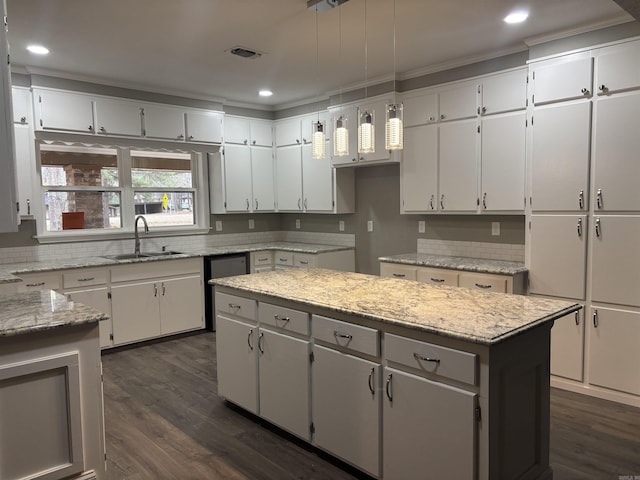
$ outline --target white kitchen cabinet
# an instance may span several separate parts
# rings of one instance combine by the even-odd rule
[[[493,115],[493,114],[526,109],[527,85],[527,68],[520,69],[488,76],[482,79],[480,108],[479,113],[482,115]]]
[[[583,309],[565,317],[555,320],[551,333],[551,374],[555,376],[560,377],[579,382],[583,381],[584,375],[584,345],[585,323],[585,310],[583,306]]]
[[[524,211],[525,190],[525,151],[526,115],[523,110],[509,113],[485,117],[481,120],[481,194],[480,205],[481,211],[506,211],[517,212]]]
[[[260,416],[268,420],[295,435],[309,441],[311,433],[310,428],[311,417],[310,410],[310,344],[308,339],[297,338],[266,329],[261,327],[258,339],[259,377],[259,394]]]
[[[447,87],[439,92],[440,112],[440,120],[445,122],[468,118],[474,118],[477,116],[478,104],[478,89],[479,87],[477,82],[466,82]]]
[[[358,110],[356,105],[345,105],[331,109],[331,116],[332,122],[331,126],[328,130],[327,135],[331,135],[332,139],[334,134],[334,122],[340,115],[346,118],[348,133],[348,144],[349,154],[345,156],[333,156],[333,150],[330,151],[332,165],[336,167],[351,166],[357,165],[359,156],[358,151],[358,135],[357,131],[358,121]]]
[[[404,118],[403,122],[405,128],[414,126],[431,124],[437,122],[439,118],[438,105],[438,93],[423,93],[403,96],[403,112]],[[406,135],[407,130],[405,130],[405,145],[407,140]]]
[[[324,122],[325,128],[325,141],[330,142],[331,138],[331,122],[329,113],[326,111],[322,111],[304,115],[300,120],[302,143],[311,145],[314,131],[313,124],[319,121]],[[329,143],[326,143],[326,158],[330,159],[330,154]]]
[[[273,147],[273,129],[271,121],[251,120],[250,122],[250,144],[254,146]]]
[[[283,120],[275,122],[274,128],[275,146],[278,147],[294,145],[302,145],[300,118],[292,118],[290,119]]]
[[[461,287],[503,293],[508,293],[507,282],[507,276],[470,272],[460,272],[458,280],[458,285]]]
[[[17,190],[20,216],[33,216],[33,211],[32,206],[34,201],[33,192],[33,179],[36,169],[35,150],[33,133],[31,125],[19,123],[14,123],[15,157],[16,162],[17,184]]]
[[[416,280],[416,272],[417,268],[412,265],[407,265],[381,262],[380,267],[380,276],[385,277],[402,279],[409,280]]]
[[[251,158],[251,173],[252,183],[253,203],[252,207],[255,212],[266,211],[275,211],[275,177],[273,151],[271,147],[250,146]]]
[[[474,393],[419,377],[396,369],[384,367],[385,395],[383,401],[383,478],[398,480],[415,478],[417,472],[428,472],[429,478],[448,479],[473,479],[476,471],[475,440],[475,417],[476,397]]]
[[[250,273],[257,273],[261,271],[269,271],[273,270],[274,264],[274,252],[267,250],[265,251],[260,251],[250,252]]]
[[[12,87],[11,93],[13,113],[13,123],[28,124],[32,123],[32,119],[33,115],[32,110],[32,104],[31,93],[28,88],[18,87]]]
[[[592,244],[591,295],[593,301],[640,307],[640,256],[637,249],[640,244],[640,216],[595,216],[591,233]]]
[[[589,328],[589,366],[588,381],[592,385],[629,393],[640,396],[640,351],[638,347],[640,340],[640,313],[636,311],[628,311],[621,308],[607,308],[593,305],[590,311]]]
[[[477,194],[478,164],[478,126],[477,119],[472,119],[453,122],[441,123],[439,127],[439,146],[440,150],[439,167],[439,207],[442,212],[476,212],[478,199]]]
[[[225,145],[224,152],[225,207],[227,212],[246,212],[250,211],[252,202],[251,163],[251,150],[247,147],[239,145]]]
[[[144,133],[146,137],[152,138],[183,141],[185,138],[185,132],[184,109],[178,107],[150,104],[144,104],[143,109]]]
[[[588,51],[564,56],[558,58],[536,63],[531,68],[532,79],[534,83],[533,104],[537,105],[586,97],[590,97],[593,93],[593,60]]]
[[[249,145],[250,135],[250,120],[245,117],[225,116],[224,121],[224,133],[223,140],[226,145],[230,144]]]
[[[95,97],[95,104],[96,133],[107,135],[141,136],[142,132],[141,103],[131,100],[101,97]]]
[[[329,212],[333,211],[333,203],[334,171],[332,167],[329,154],[322,159],[312,159],[312,144],[306,144],[302,146],[302,179],[303,207],[306,212]]]
[[[161,332],[159,304],[158,298],[159,292],[157,282],[152,280],[111,286],[112,302],[113,328],[113,339],[114,345],[121,345],[160,336]]]
[[[21,274],[18,275],[22,280],[22,282],[18,284],[18,292],[23,293],[32,291],[47,290],[60,290],[62,285],[60,278],[60,272],[56,271],[44,272]]]
[[[34,95],[36,118],[35,130],[59,130],[84,133],[94,133],[93,101],[93,97],[87,94],[62,91],[39,89],[33,89]]]
[[[204,318],[202,292],[203,288],[201,275],[192,275],[187,277],[162,279],[159,283],[160,295],[160,316],[161,334],[166,335],[179,332],[204,328]]]
[[[404,132],[404,147],[400,169],[401,193],[401,213],[418,212],[430,212],[438,210],[438,125],[432,125],[422,125],[406,128]]]
[[[635,91],[604,98],[599,98],[596,107],[594,126],[594,190],[593,194],[595,211],[640,211],[640,189],[637,182],[640,177],[640,163],[637,156],[640,151],[640,137],[637,125],[638,117],[640,110],[640,92]]]
[[[633,41],[617,45],[602,48],[595,51],[596,59],[595,71],[596,79],[596,90],[599,95],[606,95],[626,90],[635,89],[640,88],[640,41]]]
[[[534,294],[549,295],[559,297],[578,299],[585,299],[585,284],[587,239],[589,230],[586,215],[531,215],[530,242],[531,247],[529,268],[530,292]]]
[[[532,195],[531,204],[533,211],[588,211],[588,196],[591,132],[591,102],[579,102],[556,104],[535,108],[532,120],[532,171],[531,175]]]
[[[276,148],[276,203],[278,211],[303,211],[302,196],[302,171],[301,150],[299,146],[295,145]]]
[[[385,149],[385,113],[387,104],[394,101],[390,98],[378,98],[376,99],[368,99],[358,105],[359,112],[368,112],[373,113],[373,126],[375,133],[375,137],[374,141],[375,149],[375,153],[358,153],[358,160],[359,164],[398,162],[400,161],[400,156],[398,151],[391,152]],[[356,116],[356,122],[354,130],[357,140],[359,119]]]
[[[433,284],[436,285],[443,285],[458,286],[460,273],[459,271],[437,268],[421,267],[416,270],[416,280],[420,282]]]
[[[185,121],[186,137],[187,141],[191,142],[214,143],[218,144],[222,142],[223,132],[223,118],[224,114],[222,112],[208,111],[197,111],[187,110],[185,113]]]
[[[112,335],[111,305],[109,299],[109,294],[107,286],[97,286],[93,288],[65,290],[65,294],[69,300],[87,305],[110,316],[108,320],[103,320],[99,322],[100,338],[100,347],[103,348],[109,347],[113,344]]]
[[[314,360],[312,366],[312,410],[314,430],[313,443],[319,447],[375,477],[379,477],[381,448],[379,435],[380,427],[381,393],[380,364],[315,344],[313,348]]]

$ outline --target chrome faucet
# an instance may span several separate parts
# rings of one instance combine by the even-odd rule
[[[149,234],[149,228],[146,220],[144,216],[140,215],[135,218],[134,227],[134,234],[135,240],[134,255],[140,255],[140,240],[138,230],[138,221],[141,220],[143,221],[145,234]]]

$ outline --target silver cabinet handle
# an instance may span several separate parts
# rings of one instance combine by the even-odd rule
[[[492,285],[487,284],[483,284],[475,283],[475,285],[477,288],[484,289],[491,289],[492,287]]]
[[[307,265],[310,263],[307,261],[302,261],[302,260],[298,262],[302,265]]]
[[[606,93],[608,90],[609,89],[605,86],[607,85],[602,84],[598,87],[601,92]]]
[[[601,225],[600,227],[601,220],[600,218],[596,218],[595,223],[595,231],[596,237],[600,238],[601,236]]]
[[[593,322],[594,328],[598,328],[599,324],[598,317],[598,310],[594,310],[593,313]]]
[[[190,139],[188,140],[193,140],[194,138],[193,134],[192,136],[191,134],[188,138]]]
[[[26,200],[27,204],[27,214],[29,215],[31,214],[30,207],[30,199],[28,199]]]
[[[99,130],[100,130],[101,133],[106,133],[106,130],[104,126],[101,126]]]
[[[264,333],[261,332],[259,335],[258,342],[258,349],[261,354],[264,354],[264,350],[262,346],[262,341],[264,337]]]
[[[585,88],[582,88],[581,91],[582,94],[586,96],[588,96],[590,93],[589,89]]]
[[[29,287],[33,287],[44,286],[45,284],[45,282],[39,282],[35,283],[27,283],[26,286]]]
[[[419,360],[423,361],[430,362],[438,364],[440,363],[440,359],[430,357],[426,357],[421,355],[416,352],[415,351],[413,355],[416,360],[421,361]]]
[[[286,262],[289,261],[285,258],[279,258],[279,261],[282,262]]]
[[[166,287],[164,282],[162,282],[162,296],[165,296],[166,291]]]
[[[279,320],[285,322],[285,323],[290,321],[290,317],[282,317],[275,313],[274,318],[276,321]]]
[[[259,206],[258,201],[258,200],[256,197],[255,202],[255,210],[258,210],[258,204]]]
[[[582,237],[583,230],[582,226],[582,222],[583,222],[582,218],[580,218],[578,219],[577,228],[577,232],[579,237]]]
[[[431,115],[428,119],[429,122],[433,122],[435,121],[435,117],[432,116]]]
[[[596,205],[598,209],[602,209],[603,207],[603,202],[602,189],[598,189],[596,195]]]
[[[244,139],[243,144],[246,145],[248,144],[248,139]]]
[[[308,208],[308,200],[306,197],[304,200],[304,209],[307,210]]]
[[[257,141],[256,143],[256,140],[253,140],[252,143],[252,145],[256,145]]]
[[[89,131],[92,132],[93,132],[94,128],[91,124],[88,128]]]
[[[296,139],[296,143],[299,144],[300,144],[300,139]]]
[[[264,257],[266,258],[259,258],[258,261],[263,262],[264,262],[268,261],[268,257]]]
[[[184,139],[184,134],[180,134],[176,137],[180,140]]]
[[[250,205],[249,199],[247,197],[246,199],[246,210],[249,211]]]
[[[298,209],[300,210],[302,209],[301,202],[301,198],[299,198],[298,201]]]
[[[86,278],[80,278],[76,280],[79,282],[86,282],[95,280],[95,277],[88,277]]]
[[[370,391],[373,396],[375,393],[373,382],[373,376],[375,371],[375,367],[372,367],[369,374],[368,379],[368,386]]]
[[[339,331],[334,331],[334,336],[337,338],[341,338],[345,339],[350,340],[353,338],[352,335],[344,333],[338,332]]]
[[[255,350],[254,349],[254,347],[251,341],[253,334],[253,329],[249,329],[249,332],[247,338],[247,343],[251,351]]]
[[[430,280],[435,283],[441,283],[446,282],[444,281],[446,280],[437,278],[431,277],[430,276]]]
[[[443,211],[445,207],[444,206],[444,194],[442,194],[440,200],[440,206]]]
[[[228,304],[229,308],[238,310],[241,309],[241,306],[237,304],[230,303]]]
[[[486,192],[484,193],[483,194],[482,204],[484,209],[487,209],[486,200],[487,194]]]
[[[578,200],[580,209],[584,209],[584,191],[582,190],[580,190]]]
[[[444,120],[446,118],[444,114],[441,114],[440,117],[441,120]]]
[[[386,382],[386,386],[385,388],[388,399],[392,402],[393,400],[391,384],[392,380],[392,374],[388,374]]]
[[[429,205],[431,210],[434,210],[434,195],[432,194],[430,198]]]
[[[395,277],[400,278],[405,278],[406,276],[406,274],[393,273],[392,275]]]
[[[575,314],[575,323],[577,327],[580,323],[579,311],[576,311]]]
[[[27,119],[25,118],[27,117],[23,116],[20,119],[20,123],[23,124],[25,124]]]
[[[481,112],[481,114],[485,114],[487,112],[487,108],[486,107],[482,107]]]
[[[158,293],[158,288],[156,283],[154,283],[154,297],[157,297]]]

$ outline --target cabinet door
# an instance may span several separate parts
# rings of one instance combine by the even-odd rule
[[[259,373],[260,415],[280,427],[308,441],[310,440],[310,376],[309,341],[300,339],[261,329],[258,342],[259,356]]]
[[[276,189],[277,209],[281,211],[302,211],[302,170],[301,147],[294,145],[295,146],[284,147],[276,149]]]
[[[203,299],[203,289],[201,277],[197,275],[187,277],[163,280],[159,281],[160,297],[160,319],[161,331],[162,335],[201,328],[204,328]]]
[[[187,111],[185,115],[186,131],[186,137],[188,141],[196,142],[217,143],[222,143],[223,114],[218,112],[207,112]]]
[[[86,133],[94,133],[93,110],[92,96],[62,92],[48,91],[37,91],[39,106],[40,119],[38,128],[45,130],[59,130],[76,131]]]
[[[599,95],[603,95],[629,89],[640,88],[640,42],[636,41],[614,46],[604,48],[597,51],[596,70],[597,91]]]
[[[34,146],[34,140],[29,125],[25,124],[14,124],[15,156],[16,162],[17,184],[17,189],[19,205],[19,212],[21,216],[28,216],[32,215],[33,190],[32,179],[36,170]]]
[[[313,159],[311,144],[307,144],[302,147],[302,189],[304,197],[303,206],[305,211],[322,212],[333,212],[333,171],[329,156],[322,159]]]
[[[593,91],[592,86],[592,69],[593,62],[592,58],[583,54],[567,55],[560,59],[542,63],[532,67],[532,76],[534,83],[534,94],[533,101],[534,105],[539,105],[544,103],[562,101],[590,96]]]
[[[300,120],[297,118],[277,122],[274,127],[275,133],[275,144],[277,147],[291,145],[299,145],[302,143],[301,139]]]
[[[250,137],[252,146],[258,146],[273,147],[273,134],[272,123],[268,121],[262,121],[250,120]]]
[[[261,147],[250,147],[251,155],[252,184],[253,196],[253,207],[254,211],[273,211],[275,208],[274,180],[274,167],[273,152],[271,148]]]
[[[574,315],[569,315],[556,320],[555,321],[551,331],[551,374],[580,382],[583,381],[584,347],[585,313],[584,309],[576,312]]]
[[[527,69],[521,69],[515,71],[494,75],[484,79],[482,85],[481,114],[488,115],[522,109],[526,109],[527,83]]]
[[[640,313],[616,309],[597,307],[592,307],[591,313],[589,339],[589,365],[588,380],[590,384],[621,391],[640,396],[640,350],[638,346],[640,342]]]
[[[251,207],[252,190],[251,187],[251,152],[249,147],[238,145],[226,145],[224,148],[225,184],[226,202],[226,211],[232,212],[234,211],[238,212],[249,211]]]
[[[16,192],[16,172],[14,143],[12,133],[13,120],[11,116],[11,89],[10,66],[9,61],[2,61],[0,68],[0,113],[0,159],[0,170],[2,174],[0,178],[0,202],[5,206],[0,211],[0,232],[14,232],[18,231],[19,215],[14,206],[18,200]],[[0,30],[0,58],[9,60],[9,47],[7,41],[6,20],[5,28]],[[6,18],[6,6],[3,2],[0,13]]]
[[[460,389],[428,380],[390,368],[384,368],[384,377],[386,394],[383,400],[383,478],[392,478],[398,480],[416,478],[416,472],[428,472],[428,478],[439,479],[475,479],[476,421],[474,411],[476,404],[476,395]]]
[[[31,94],[28,88],[18,88],[12,87],[12,94],[13,123],[27,124],[32,123],[31,102]]]
[[[240,117],[224,116],[224,141],[226,145],[230,143],[235,144],[248,145],[250,137],[250,123],[249,119]]]
[[[450,89],[440,92],[439,96],[440,104],[440,121],[446,121],[476,117],[478,105],[478,85],[474,83],[460,85]]]
[[[603,216],[594,218],[592,260],[592,300],[596,301],[626,305],[640,306],[640,255],[637,250],[640,243],[640,216]]]
[[[402,155],[400,178],[401,182],[402,212],[429,212],[437,210],[438,206],[437,176],[438,172],[438,125],[422,125],[404,129],[404,149]]]
[[[156,105],[147,105],[143,108],[145,136],[151,138],[157,138],[175,140],[184,140],[185,136],[184,112],[181,108],[175,107]]]
[[[108,347],[112,345],[112,328],[111,307],[108,295],[108,291],[107,287],[100,287],[91,289],[65,292],[69,300],[76,302],[82,303],[110,316],[109,320],[103,320],[99,322],[100,338],[100,347]]]
[[[535,109],[532,124],[532,210],[537,211],[582,211],[588,209],[588,189],[590,154],[591,102],[551,105]]]
[[[525,111],[521,111],[483,118],[481,128],[481,206],[482,211],[523,211],[525,196],[525,155],[526,115]]]
[[[124,344],[158,336],[161,334],[159,304],[159,287],[155,281],[143,282],[112,286],[111,290],[112,296],[112,313],[114,345]]]
[[[476,119],[440,124],[439,131],[439,145],[440,149],[439,170],[439,206],[442,211],[449,212],[461,211],[472,212],[477,211],[477,181],[478,177],[477,154],[477,123]]]
[[[438,121],[438,95],[435,93],[430,93],[405,98],[403,102],[404,126],[408,127],[433,123]],[[405,132],[405,149],[406,147],[406,130]]]
[[[141,136],[142,132],[141,107],[139,103],[133,101],[107,98],[95,98],[95,108],[97,133],[101,134],[116,135]]]
[[[435,268],[418,267],[416,274],[416,280],[424,283],[428,283],[438,285],[445,285],[458,286],[459,280],[459,271]]]
[[[638,161],[638,152],[640,152],[640,130],[638,126],[638,114],[640,110],[640,91],[598,100],[594,125],[595,145],[594,154],[595,158],[594,165],[594,211],[640,211],[640,188],[638,188],[638,179],[640,179],[640,161]]]
[[[330,135],[334,136],[333,125],[338,116],[342,116],[346,121],[346,126],[348,133],[348,144],[349,154],[344,156],[333,156],[333,151],[330,152],[331,156],[332,165],[337,166],[344,166],[353,165],[358,163],[358,138],[357,130],[358,120],[357,107],[352,105],[352,106],[339,107],[334,111],[332,113],[332,126],[328,130]]]
[[[314,345],[314,361],[312,365],[312,412],[315,431],[313,437],[314,444],[375,477],[379,477],[380,469],[380,396],[382,392],[380,381],[380,365],[375,363],[320,346]]]
[[[257,345],[258,338],[257,327],[217,314],[216,319],[216,347],[218,395],[255,414],[258,414]]]
[[[585,280],[587,233],[587,217],[575,215],[532,215],[531,220],[530,256],[529,275],[531,293],[577,299],[585,299]]]

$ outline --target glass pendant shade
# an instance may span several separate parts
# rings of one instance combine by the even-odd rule
[[[385,150],[398,150],[403,149],[403,103],[397,104],[387,104],[386,109],[385,136]]]
[[[335,156],[349,156],[349,136],[347,122],[347,117],[340,115],[335,119],[334,126],[334,138],[333,147],[334,145],[333,154]]]
[[[322,121],[313,122],[312,147],[312,159],[321,159],[325,158],[326,154],[325,129],[325,123]]]
[[[362,111],[359,110],[358,137],[358,153],[375,153],[375,140],[374,117],[374,111],[370,112],[366,110]]]

